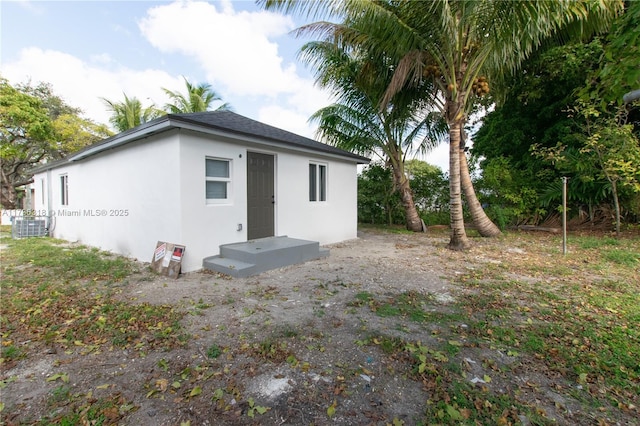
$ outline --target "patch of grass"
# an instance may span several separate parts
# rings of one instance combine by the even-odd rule
[[[524,338],[521,344],[521,349],[531,354],[543,354],[545,350],[544,336],[540,336],[543,333],[529,332],[523,336]]]
[[[212,305],[208,303],[205,303],[201,297],[196,304],[195,303],[194,308],[199,309],[207,309],[211,307]]]
[[[634,252],[626,250],[616,249],[611,249],[602,252],[602,256],[606,261],[621,265],[628,267],[633,267],[639,263],[640,259],[640,252]]]
[[[521,424],[520,413],[528,414],[536,409],[527,407],[508,394],[495,394],[481,390],[464,381],[453,380],[446,375],[439,380],[446,386],[439,386],[435,387],[433,395],[427,402],[425,412],[426,424],[449,424],[453,425],[462,424],[494,424],[498,425]],[[530,420],[533,416],[526,415]]]
[[[181,344],[182,328],[178,321],[185,315],[170,306],[143,304],[133,305],[114,299],[111,283],[129,275],[136,269],[133,261],[81,246],[61,246],[59,241],[48,238],[31,238],[18,240],[8,240],[9,248],[3,251],[3,312],[2,323],[15,324],[13,328],[6,330],[5,340],[15,333],[50,344],[57,344],[66,347],[96,347],[102,344],[110,344],[122,347],[168,347]]]
[[[252,346],[252,352],[253,356],[278,363],[286,362],[287,358],[293,355],[288,346],[287,342],[283,342],[269,338],[267,338]]]
[[[423,318],[423,322],[430,323],[443,324],[464,322],[469,317],[464,314],[459,312],[437,312],[425,312]]]
[[[585,237],[579,237],[575,238],[576,244],[580,249],[585,250],[599,248],[606,246],[618,246],[621,244],[620,240],[610,237],[603,237],[587,236]]]
[[[55,407],[60,407],[57,411],[63,411],[52,416],[39,420],[36,424],[41,426],[58,425],[70,426],[83,425],[93,425],[97,426],[118,424],[120,419],[129,413],[134,411],[138,408],[131,403],[127,402],[121,395],[110,396],[105,398],[95,399],[79,399],[76,402],[69,391],[68,386],[61,386],[55,389],[49,402]]]
[[[207,357],[212,359],[216,359],[217,358],[221,355],[222,351],[222,350],[217,344],[213,343],[207,350]]]
[[[71,387],[65,384],[64,385],[60,385],[53,389],[50,393],[49,404],[52,405],[61,404],[59,403],[65,402],[71,399]]]
[[[377,308],[375,311],[378,316],[383,317],[393,317],[398,316],[402,313],[401,312],[400,308],[390,303],[385,303]]]
[[[356,301],[351,303],[356,303],[356,306],[361,306],[368,303],[373,300],[374,300],[374,296],[370,293],[368,292],[360,292],[355,295],[355,297]],[[357,303],[359,302],[360,304]]]
[[[472,277],[462,276],[459,280],[468,293],[458,298],[457,308],[470,315],[465,321],[469,326],[467,332],[479,339],[472,343],[505,349],[509,352],[527,356],[529,360],[544,364],[544,369],[568,382],[581,385],[582,392],[568,386],[566,393],[573,389],[571,397],[588,402],[589,408],[600,407],[633,411],[640,401],[640,369],[637,359],[640,348],[640,331],[636,325],[640,319],[640,298],[638,268],[640,245],[639,240],[588,237],[572,239],[576,245],[566,257],[558,256],[555,246],[529,244],[527,262],[502,262],[505,272],[523,277],[532,276],[538,278],[529,285],[526,280],[512,281],[499,280],[491,271],[475,270]],[[480,419],[483,424],[494,423],[500,419],[487,412],[488,417],[476,417],[482,410],[470,408],[468,402],[453,404],[450,393],[445,403],[435,403],[427,412],[445,423],[456,420],[463,423]],[[511,403],[534,424],[546,424],[545,416],[532,407]],[[473,411],[465,418],[467,408]],[[497,253],[484,253],[490,257]]]
[[[373,344],[379,347],[384,353],[389,355],[394,354],[400,352],[404,349],[405,344],[402,339],[384,335],[379,336],[373,336],[367,339],[368,344]]]
[[[355,295],[355,300],[349,303],[348,306],[354,306],[359,307],[367,305],[374,312],[381,317],[400,317],[407,318],[411,321],[421,323],[429,320],[433,318],[433,312],[426,312],[425,307],[433,304],[433,299],[430,295],[425,295],[415,292],[406,292],[401,294],[394,298],[388,298],[382,300],[367,292],[361,292]]]
[[[381,231],[396,234],[411,234],[414,232],[409,230],[404,226],[400,225],[372,224],[361,223],[357,226],[362,229],[374,229],[377,231]]]
[[[279,328],[278,334],[283,337],[288,338],[293,338],[298,336],[299,332],[296,328],[291,325],[285,325]]]
[[[13,344],[9,344],[1,349],[0,353],[2,358],[7,361],[13,360],[17,360],[24,357],[24,352],[19,348]]]
[[[66,246],[64,242],[49,238],[25,238],[27,239],[8,240],[9,249],[3,259],[9,265],[16,264],[50,268],[54,272],[62,278],[71,279],[89,278],[87,279],[118,281],[130,275],[133,271],[133,263],[128,259],[83,246]]]

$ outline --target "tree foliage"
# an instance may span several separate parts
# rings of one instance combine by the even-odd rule
[[[581,151],[582,154],[593,157],[598,167],[598,174],[610,183],[614,205],[616,225],[616,233],[619,234],[621,221],[620,214],[619,191],[627,189],[635,193],[640,193],[640,141],[633,133],[631,125],[625,125],[610,119],[599,120],[599,113],[595,108],[586,106],[580,111],[591,124],[587,131],[587,138]]]
[[[572,168],[576,177],[586,182],[606,181],[607,185],[603,187],[614,204],[616,234],[620,232],[621,214],[620,198],[640,193],[640,140],[633,132],[633,126],[624,123],[624,114],[614,118],[610,117],[607,111],[603,114],[599,109],[597,103],[586,104],[579,102],[573,111],[575,115],[583,119],[585,123],[584,130],[575,136],[583,141],[579,150],[579,161],[571,161],[575,153],[559,144],[555,149],[550,151],[555,162]]]
[[[7,80],[3,79],[0,83],[0,136],[1,140],[0,151],[2,178],[2,189],[0,202],[4,208],[16,208],[17,198],[16,188],[30,182],[27,170],[44,159],[51,148],[51,142],[54,132],[51,120],[46,109],[38,98],[22,92],[10,85]]]
[[[399,194],[405,213],[405,222],[408,229],[417,232],[423,231],[423,224],[416,208],[409,180],[406,176],[404,164],[408,153],[419,150],[423,151],[437,144],[439,139],[445,132],[440,116],[436,114],[425,114],[426,106],[420,96],[416,96],[416,91],[430,88],[420,87],[398,92],[388,107],[381,110],[379,106],[393,74],[393,68],[388,64],[371,61],[370,56],[364,49],[346,50],[329,40],[307,43],[302,50],[303,58],[312,63],[316,74],[316,80],[322,87],[330,89],[337,101],[313,114],[310,119],[319,123],[318,132],[322,138],[333,145],[352,152],[376,156],[389,167],[392,173],[394,191]]]
[[[400,198],[398,193],[394,191],[393,179],[391,170],[379,164],[373,163],[364,169],[358,177],[358,221],[362,223],[391,225],[404,223],[404,214]]]
[[[80,110],[70,106],[61,98],[54,94],[50,84],[43,83],[33,86],[29,83],[13,86],[5,79],[0,79],[0,151],[2,182],[0,203],[6,208],[18,208],[18,188],[32,181],[31,169],[41,163],[58,159],[67,154],[78,150],[110,134],[105,126],[98,125],[80,116]]]
[[[111,113],[110,122],[117,131],[122,132],[133,128],[159,117],[166,113],[158,109],[153,104],[143,108],[141,101],[135,97],[130,98],[123,92],[124,101],[112,101],[102,97],[102,99]]]
[[[497,77],[506,72],[516,69],[536,48],[561,31],[567,33],[604,29],[621,2],[598,3],[587,1],[563,2],[446,1],[412,2],[379,1],[318,1],[266,0],[264,5],[288,11],[297,10],[314,17],[323,12],[344,19],[339,25],[322,21],[305,27],[306,33],[331,37],[337,45],[358,49],[363,47],[379,63],[391,62],[395,70],[381,106],[386,107],[396,94],[408,86],[415,86],[430,78],[437,90],[428,101],[439,107],[449,126],[450,161],[449,166],[451,233],[449,248],[464,249],[469,246],[464,225],[461,192],[463,182],[468,201],[477,227],[492,235],[492,228],[499,232],[484,213],[473,192],[468,174],[461,176],[461,164],[466,165],[466,157],[462,157],[462,133],[467,115],[474,107],[474,97],[487,91],[480,77]]]
[[[449,211],[448,179],[444,172],[438,167],[420,160],[413,159],[406,162],[406,170],[411,186],[416,204],[420,212],[421,217],[427,226],[432,225],[449,223]]]
[[[404,210],[400,196],[394,189],[393,174],[390,168],[378,163],[372,163],[364,169],[358,177],[358,220],[363,223],[395,225],[405,224]],[[408,178],[420,217],[427,225],[448,224],[448,185],[446,177],[440,168],[419,160],[415,159],[407,161],[406,168]]]
[[[584,122],[571,116],[569,110],[576,100],[576,91],[580,90],[592,72],[596,71],[604,48],[601,40],[597,38],[588,43],[573,43],[555,46],[539,52],[533,57],[523,63],[521,71],[503,82],[511,88],[502,103],[483,119],[482,126],[474,136],[473,155],[481,158],[482,177],[478,183],[482,201],[489,205],[488,212],[502,227],[518,223],[539,221],[555,208],[550,207],[561,200],[560,177],[572,172],[563,164],[552,165],[546,159],[546,150],[556,146],[558,142],[575,154],[579,154],[581,143],[577,135]],[[575,178],[570,180],[570,199],[576,212],[583,205],[590,211],[602,198],[593,198],[599,193],[593,190],[602,183]],[[575,157],[572,164],[576,166],[587,166]]]
[[[525,204],[524,216],[517,215],[509,221],[541,219],[541,213],[552,213],[561,200],[561,175],[570,177],[568,187],[569,213],[575,215],[587,211],[589,219],[594,220],[594,213],[603,204],[612,203],[614,211],[636,215],[638,194],[632,191],[630,185],[618,185],[617,174],[607,176],[606,170],[614,163],[619,167],[623,164],[630,165],[628,147],[633,145],[628,138],[639,135],[639,109],[633,105],[621,110],[622,94],[640,86],[637,59],[638,19],[640,12],[639,2],[627,2],[625,11],[614,21],[610,33],[605,37],[595,38],[585,43],[560,44],[543,50],[523,65],[521,72],[504,81],[510,89],[500,105],[484,119],[483,125],[474,138],[474,154],[482,157],[483,176],[480,183],[485,200],[496,206],[495,198],[509,186],[504,179],[515,176],[514,184],[519,193],[535,193],[538,199],[537,203]],[[501,209],[514,212],[518,211],[519,199],[502,196],[499,204]],[[623,125],[622,116],[634,127]],[[499,174],[493,172],[494,168],[503,169]]]
[[[210,110],[213,103],[223,100],[208,83],[193,84],[183,77],[185,84],[185,93],[162,88],[171,101],[164,105],[164,110],[158,108],[153,104],[145,107],[137,97],[130,97],[124,92],[122,101],[114,101],[105,98],[101,98],[111,113],[109,121],[117,131],[122,132],[131,129],[168,113],[177,114],[183,113],[204,112]],[[230,104],[222,103],[215,110],[232,110]]]
[[[176,114],[181,113],[204,112],[210,110],[214,102],[222,101],[222,99],[213,89],[208,83],[192,84],[183,76],[186,92],[182,93],[164,88],[162,89],[169,97],[171,101],[164,106],[165,112]],[[232,111],[230,103],[223,103],[214,110],[223,111]]]
[[[625,1],[625,11],[615,20],[607,37],[604,51],[599,62],[599,69],[591,77],[580,94],[583,101],[595,102],[601,110],[607,109],[609,104],[613,102],[618,105],[622,104],[623,95],[631,90],[640,89],[640,69],[638,65],[640,56],[640,1]]]

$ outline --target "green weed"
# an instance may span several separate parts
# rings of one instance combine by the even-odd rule
[[[222,351],[222,350],[218,345],[214,343],[215,344],[210,345],[208,349],[207,350],[207,357],[212,359],[216,359],[217,358],[221,355]]]
[[[22,350],[16,346],[12,344],[2,348],[1,353],[2,358],[7,361],[12,360],[16,360],[21,358],[25,355],[24,354]]]

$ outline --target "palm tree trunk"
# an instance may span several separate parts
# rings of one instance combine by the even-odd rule
[[[459,116],[449,120],[449,135],[450,139],[449,162],[449,178],[450,200],[450,219],[451,235],[448,247],[454,250],[466,250],[470,245],[465,231],[463,214],[461,192],[460,157],[460,131],[462,124],[462,120]],[[454,105],[448,105],[449,108],[454,109]]]
[[[477,197],[471,180],[467,159],[464,150],[459,151],[460,172],[461,180],[461,187],[471,214],[473,222],[480,235],[484,237],[496,237],[502,234],[500,230],[491,220],[486,214]]]
[[[415,204],[412,191],[410,187],[410,181],[405,175],[403,171],[398,168],[393,167],[394,180],[397,188],[400,194],[401,200],[405,211],[406,225],[407,229],[414,232],[423,232],[425,231],[422,220],[419,215]]]

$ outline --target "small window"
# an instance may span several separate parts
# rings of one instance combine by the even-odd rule
[[[66,175],[61,175],[60,177],[61,189],[61,205],[65,206],[68,205],[68,176]]]
[[[207,158],[205,166],[206,184],[206,200],[209,202],[219,202],[228,200],[229,196],[230,176],[230,160],[220,159],[211,159]]]
[[[326,193],[327,171],[327,165],[311,163],[309,166],[309,201],[326,201]]]

